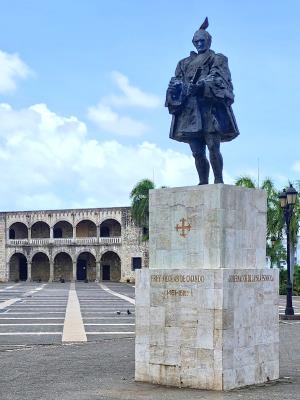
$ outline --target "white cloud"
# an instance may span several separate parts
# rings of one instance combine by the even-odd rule
[[[123,136],[140,136],[148,130],[148,126],[141,122],[130,117],[126,116],[122,116],[112,110],[110,106],[99,103],[96,107],[90,107],[88,110],[88,118],[92,121],[101,129],[105,131]]]
[[[160,98],[154,94],[148,93],[143,91],[137,87],[131,85],[128,78],[123,74],[117,71],[113,71],[111,74],[113,81],[121,92],[121,94],[111,94],[107,96],[102,99],[102,103],[108,105],[115,107],[132,107],[151,108],[155,108],[160,107],[162,103]]]
[[[30,73],[30,69],[21,59],[18,54],[9,54],[5,52],[0,50],[0,93],[4,94],[12,92],[16,89],[16,83],[18,79],[23,79],[27,78]]]
[[[197,178],[193,157],[170,149],[165,150],[152,143],[146,142],[133,146],[124,145],[114,140],[100,142],[89,138],[85,124],[73,116],[69,117],[60,116],[50,111],[45,104],[38,104],[22,110],[16,110],[5,104],[0,104],[0,168],[2,172],[0,191],[0,210],[25,209],[44,209],[82,207],[129,206],[129,194],[133,186],[141,179],[154,177],[156,186],[184,186],[197,184]]]
[[[122,93],[115,94],[115,93],[102,97],[98,105],[89,107],[87,115],[89,119],[101,129],[107,132],[123,136],[140,136],[146,132],[149,128],[146,124],[127,115],[122,115],[114,110],[117,108],[128,107],[151,109],[161,106],[161,102],[159,97],[153,94],[147,93],[129,83],[129,79],[124,75],[119,72],[115,71],[111,73],[113,81],[120,91]]]

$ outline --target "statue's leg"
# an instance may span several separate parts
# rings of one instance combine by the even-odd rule
[[[205,140],[204,138],[201,138],[193,140],[189,143],[193,154],[193,156],[195,159],[195,164],[199,178],[199,185],[208,184],[209,172],[209,163],[206,157],[206,147]]]
[[[210,163],[212,167],[214,174],[214,183],[224,183],[223,180],[223,159],[220,150],[220,135],[215,133],[216,134],[205,134],[205,138],[206,144],[209,150],[209,153]]]

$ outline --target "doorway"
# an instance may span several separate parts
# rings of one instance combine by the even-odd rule
[[[102,280],[109,280],[115,282],[119,282],[121,278],[121,262],[120,258],[117,253],[116,253],[112,251],[108,251],[103,254],[102,255],[100,260],[102,268]]]
[[[83,281],[87,279],[87,261],[82,259],[78,259],[77,264],[77,280],[79,281]]]
[[[110,279],[110,265],[103,265],[102,268],[102,278],[103,282],[104,280],[109,281]]]
[[[9,266],[9,280],[12,281],[26,281],[28,277],[27,259],[26,258],[23,253],[14,253],[10,259]]]
[[[28,276],[27,265],[27,261],[24,256],[24,258],[20,258],[19,265],[19,277],[20,281],[26,281]]]

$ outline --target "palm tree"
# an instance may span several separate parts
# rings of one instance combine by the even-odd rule
[[[283,248],[281,242],[284,225],[283,213],[280,204],[278,196],[278,192],[275,187],[274,184],[270,178],[266,178],[261,185],[261,189],[265,189],[267,196],[267,243],[266,252],[267,256],[271,258],[271,267],[275,263],[279,265],[284,258],[284,253]],[[241,186],[249,188],[255,188],[256,186],[255,182],[251,178],[247,176],[242,176],[237,179],[235,183],[237,186]]]
[[[242,176],[238,178],[237,179],[235,183],[236,186],[240,186],[248,188],[255,188],[255,182],[248,176]]]
[[[136,184],[132,190],[130,194],[131,202],[131,210],[133,221],[139,226],[143,228],[143,239],[147,241],[149,237],[148,233],[149,223],[149,190],[154,188],[154,184],[151,180],[147,179],[143,179]]]

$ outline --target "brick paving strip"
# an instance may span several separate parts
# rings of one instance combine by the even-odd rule
[[[75,287],[75,283],[71,283],[66,311],[63,331],[62,342],[86,342],[87,338],[83,322],[78,298]]]
[[[8,290],[12,289],[16,286],[18,285],[12,285],[14,286],[8,286],[2,289],[0,289],[0,292],[6,292],[4,291]],[[21,284],[17,284],[19,285]]]
[[[20,300],[20,298],[12,298],[14,299],[10,299],[1,303],[0,304],[0,310],[4,309],[5,308],[10,306],[16,302]]]
[[[10,299],[0,303],[0,310],[10,306],[20,300],[22,299],[20,298],[14,298]],[[43,284],[43,285],[35,289],[28,292],[26,292],[24,296],[28,297],[28,296],[33,294],[43,289],[46,285],[47,284]],[[16,286],[20,285],[18,284],[16,285],[7,287],[2,290],[3,291],[8,290],[15,287]]]
[[[135,300],[129,297],[118,293],[108,288],[108,287],[101,283],[99,283],[99,286],[104,290],[111,294],[124,300],[129,302],[130,303],[135,305]]]

